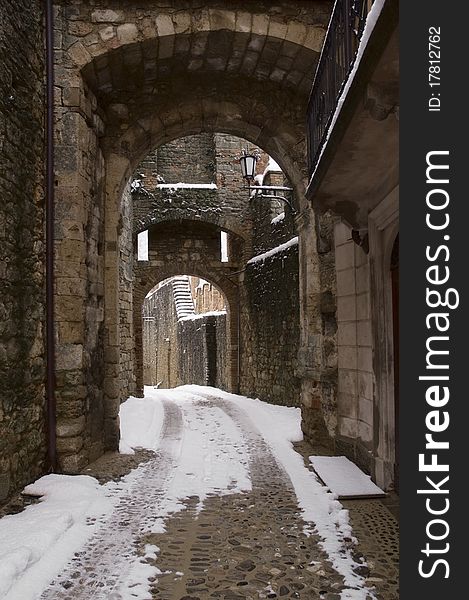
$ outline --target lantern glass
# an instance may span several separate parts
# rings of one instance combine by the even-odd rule
[[[240,162],[242,174],[242,177],[247,180],[253,180],[255,176],[255,170],[257,159],[258,158],[254,155],[249,154],[245,154],[239,158]]]

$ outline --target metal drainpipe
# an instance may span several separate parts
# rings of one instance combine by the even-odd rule
[[[238,337],[237,352],[237,394],[240,395],[241,373],[241,303],[239,285],[238,288],[238,300],[237,313],[238,311],[237,320],[237,333]]]
[[[47,467],[50,472],[55,472],[57,468],[56,420],[55,377],[55,339],[54,316],[54,167],[54,45],[53,22],[53,5],[52,0],[46,0],[45,11],[46,43],[46,177],[46,362],[47,439]]]

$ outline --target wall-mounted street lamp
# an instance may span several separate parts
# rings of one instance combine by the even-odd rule
[[[257,150],[257,152],[250,153],[249,154],[247,150],[243,150],[241,155],[239,159],[243,179],[249,182],[253,181],[255,178],[256,164],[259,158],[259,154]]]
[[[258,150],[249,153],[245,148],[239,158],[239,160],[243,179],[247,182],[250,200],[256,198],[260,198],[272,200],[274,199],[279,200],[288,205],[293,214],[295,210],[290,200],[285,195],[293,193],[293,188],[282,186],[272,186],[258,185],[252,186],[251,183],[255,180],[256,172],[256,165],[260,155]]]

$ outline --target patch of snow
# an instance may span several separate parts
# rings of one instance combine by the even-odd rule
[[[364,578],[354,572],[354,567],[360,566],[355,562],[345,540],[353,537],[347,510],[343,508],[336,495],[330,492],[319,480],[315,473],[305,467],[302,456],[294,450],[292,443],[303,439],[301,428],[301,409],[271,405],[261,401],[228,393],[215,388],[196,386],[181,386],[178,390],[199,394],[204,397],[221,397],[234,403],[246,412],[258,429],[279,463],[284,467],[292,482],[304,520],[310,524],[306,529],[306,533],[316,532],[322,539],[321,545],[328,555],[335,569],[343,576],[345,584],[352,589],[344,590],[342,599],[366,600],[371,595],[370,590],[366,588]]]
[[[271,224],[273,225],[277,224],[285,219],[285,212],[281,212],[280,214],[275,217],[271,220]]]
[[[269,155],[269,161],[267,165],[266,172],[270,171],[271,172],[282,172],[282,170],[278,163],[271,157]]]
[[[179,182],[180,183],[171,184],[163,183],[157,184],[157,189],[167,189],[171,190],[184,189],[218,189],[217,184],[213,183],[207,184],[206,183],[202,184],[187,183]]]
[[[365,474],[352,462],[347,458],[343,456],[310,456],[310,461],[321,479],[329,489],[340,497],[361,496],[377,496],[384,495],[384,492],[372,481],[370,476]]]
[[[258,174],[254,177],[254,181],[253,185],[258,185],[262,186],[263,185],[264,175],[262,174]]]
[[[147,397],[142,398],[130,397],[125,402],[120,405],[119,417],[120,421],[121,437],[119,445],[119,451],[124,454],[133,454],[135,448],[142,448],[154,451],[158,449],[164,415],[162,404],[156,402],[152,399]]]
[[[316,162],[316,167],[310,179],[310,183],[314,178],[327,145],[335,124],[339,117],[341,111],[358,69],[367,45],[385,3],[385,0],[375,0],[368,14],[353,66],[348,78],[340,95],[324,141],[318,158]],[[322,57],[322,53],[319,62],[320,63]]]
[[[86,476],[71,476],[50,474],[43,477],[24,489],[24,493],[42,498],[38,504],[29,506],[21,513],[3,517],[0,521],[0,597],[6,600],[29,600],[37,597],[41,590],[63,569],[70,558],[91,536],[98,526],[98,521],[111,511],[113,503],[106,495],[105,490],[96,479]],[[88,519],[96,519],[94,525]]]
[[[277,254],[287,250],[293,246],[298,245],[299,240],[298,235],[287,242],[262,254],[256,256],[247,261],[247,264],[253,264],[259,262],[263,262],[267,259]]]
[[[221,310],[217,311],[210,311],[203,313],[185,316],[177,320],[182,321],[192,321],[204,318],[205,317],[215,316],[226,315],[228,311],[224,310]]]

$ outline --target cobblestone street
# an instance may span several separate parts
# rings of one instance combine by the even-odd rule
[[[397,536],[397,523],[388,510],[380,501],[355,501],[351,509],[355,535],[365,534],[365,515],[372,511],[376,531],[367,532],[367,547],[355,546],[350,539],[347,544],[358,564],[367,561],[368,565],[354,567],[366,589],[354,590],[344,584],[344,579],[334,568],[317,535],[307,533],[292,483],[287,473],[278,463],[266,442],[246,413],[226,399],[200,399],[198,416],[203,419],[204,411],[219,409],[236,424],[249,451],[247,460],[252,486],[251,492],[217,495],[213,494],[200,506],[198,497],[190,497],[184,503],[184,507],[165,521],[165,533],[152,533],[153,524],[161,520],[161,497],[171,480],[184,438],[184,429],[180,406],[164,401],[164,422],[160,449],[139,470],[130,490],[120,497],[113,513],[62,573],[42,595],[43,599],[93,598],[100,599],[141,598],[142,579],[149,578],[148,598],[164,600],[202,600],[213,598],[232,600],[267,598],[324,598],[328,600],[343,598],[374,598],[389,600],[397,598],[397,565],[393,558]],[[120,456],[116,455],[100,461],[86,471],[104,481],[118,476]],[[233,442],[221,430],[217,445],[222,455]],[[361,558],[363,549],[375,553]]]

